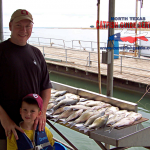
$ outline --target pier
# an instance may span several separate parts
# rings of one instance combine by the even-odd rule
[[[53,46],[40,46],[36,45],[36,47],[40,49],[44,56],[46,60],[48,68],[48,71],[75,77],[80,78],[86,80],[90,80],[94,82],[98,82],[98,63],[97,52],[91,51],[89,51],[82,49],[62,48]],[[145,92],[146,88],[150,83],[150,66],[149,68],[150,59],[149,57],[145,57],[141,56],[140,58],[131,56],[129,55],[124,55],[127,53],[121,53],[123,54],[119,54],[119,58],[118,59],[114,59],[114,70],[113,74],[114,84],[115,87],[123,88],[128,90],[132,90],[138,92]],[[106,84],[107,78],[107,64],[100,63],[100,69],[102,81],[102,84]],[[102,60],[102,54],[100,59]]]

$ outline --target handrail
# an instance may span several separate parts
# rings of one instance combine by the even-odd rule
[[[69,59],[70,59],[74,60],[76,65],[85,66],[96,68],[97,68],[97,60],[93,59],[92,55],[96,55],[97,51],[95,47],[94,46],[97,42],[92,41],[74,40],[70,41],[66,41],[62,39],[51,38],[35,37],[31,37],[27,42],[34,45],[35,43],[37,47],[41,48],[41,50],[43,54],[44,57],[48,59],[54,60],[54,61],[59,59],[59,61],[63,61],[67,63],[69,63]],[[114,56],[118,56],[120,61],[120,64],[114,62],[114,66],[119,67],[120,67],[120,71],[114,69],[114,72],[126,73],[128,72],[124,72],[123,68],[134,69],[140,71],[144,71],[148,73],[150,72],[150,69],[146,68],[141,68],[143,67],[137,68],[139,67],[128,66],[124,64],[125,59],[129,58],[130,59],[134,59],[142,61],[148,61],[149,64],[150,59],[146,58],[136,57],[118,54],[114,54]],[[78,57],[74,55],[72,56],[68,54],[72,53],[76,51],[77,53],[80,52],[85,52],[86,58],[82,57]],[[52,48],[59,49],[59,54],[52,52],[46,52],[47,47],[48,49]],[[91,43],[91,47],[82,44],[86,42]],[[41,41],[45,39],[49,40],[49,42],[48,43],[44,41]],[[105,44],[105,47],[107,43],[105,42],[100,42],[101,44]],[[83,63],[81,64],[77,62],[79,61],[83,61]],[[134,44],[133,45],[127,44],[125,45],[129,46],[133,46]],[[32,41],[32,39],[37,39],[37,41]],[[105,70],[105,68],[100,68],[103,70]],[[60,42],[55,42],[56,40]],[[69,44],[71,45],[66,45]],[[119,44],[122,45],[124,44]],[[126,48],[125,51],[126,53]],[[102,52],[101,50],[100,53]],[[132,54],[131,52],[130,54]],[[138,76],[140,76],[139,74]],[[48,45],[45,45],[46,44]],[[88,49],[90,50],[87,50]],[[145,74],[146,76],[146,73]]]

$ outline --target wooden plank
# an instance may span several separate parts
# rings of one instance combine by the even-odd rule
[[[88,72],[91,72],[98,73],[97,53],[90,53],[90,65],[89,62],[89,51],[82,50],[78,50],[68,49],[67,52],[67,59],[66,57],[66,53],[65,49],[54,47],[45,47],[44,49],[45,57],[48,58],[55,59],[59,59],[63,61],[61,62],[47,60],[47,63],[51,63],[59,65],[68,66],[75,68],[84,70]],[[120,78],[126,80],[144,84],[150,84],[149,79],[150,81],[150,65],[149,67],[150,60],[149,58],[140,56],[140,57],[148,60],[144,60],[130,57],[122,57],[122,65],[123,63],[122,70],[122,74],[121,71],[121,66],[120,68],[121,62],[121,57],[118,58],[120,59],[114,59],[114,71],[113,76],[117,78]],[[107,76],[107,65],[101,63],[101,74]],[[42,53],[43,51],[43,47],[36,46],[41,50]],[[139,69],[134,69],[134,68],[138,68]]]

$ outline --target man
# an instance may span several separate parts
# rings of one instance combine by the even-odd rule
[[[9,28],[11,32],[11,38],[1,43],[0,44],[0,102],[0,150],[6,150],[6,136],[10,138],[12,133],[13,133],[17,141],[18,137],[16,132],[16,128],[22,132],[24,131],[17,125],[21,120],[19,113],[19,108],[21,104],[21,99],[26,95],[30,93],[37,93],[42,97],[43,101],[42,115],[35,120],[34,130],[39,122],[39,132],[45,128],[46,118],[46,111],[51,92],[51,87],[52,87],[51,83],[49,79],[49,72],[48,74],[46,63],[40,51],[36,48],[28,44],[27,45],[27,41],[31,35],[33,26],[33,19],[31,13],[26,10],[18,9],[12,14],[9,25]]]

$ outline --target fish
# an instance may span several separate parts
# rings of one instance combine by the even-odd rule
[[[126,117],[131,117],[135,119],[135,121],[137,121],[142,118],[142,114],[134,112],[132,112]]]
[[[118,109],[120,108],[112,106],[108,108],[105,112],[105,114],[111,114],[116,112],[120,110]]]
[[[70,105],[76,104],[79,100],[80,99],[64,99],[59,102],[58,103],[58,104],[54,106],[51,110],[53,112],[60,107]]]
[[[112,106],[110,104],[104,103],[105,104],[94,106],[93,105],[93,110],[97,110],[103,108]]]
[[[50,101],[54,101],[51,99],[56,99],[58,97],[53,96],[56,94],[51,94]]]
[[[84,105],[88,102],[84,101],[83,102],[81,101],[80,101],[76,104],[79,105]]]
[[[133,124],[133,122],[136,120],[134,118],[130,117],[126,117],[122,119],[117,122],[111,126],[109,130],[105,130],[108,131],[110,133],[114,128],[121,127]]]
[[[115,114],[120,114],[129,112],[126,110],[118,110],[120,111],[116,111]]]
[[[113,125],[114,124],[125,117],[126,117],[126,114],[124,113],[120,114],[117,114],[112,117],[109,119],[108,120],[106,124],[107,125]]]
[[[58,90],[52,88],[51,90],[51,94],[55,94]]]
[[[95,119],[93,123],[86,128],[84,129],[84,133],[92,129],[97,129],[104,126],[104,124],[105,126],[109,116],[108,114],[104,114],[106,115],[99,117],[96,119]]]
[[[82,115],[73,122],[70,124],[70,128],[72,128],[75,124],[79,123],[83,123],[91,117],[94,113],[93,111],[86,111],[88,112],[83,112]]]
[[[130,117],[126,117],[124,118],[112,125],[112,128],[120,127],[133,124],[133,123],[135,120],[135,118]]]
[[[58,102],[66,98],[66,96],[64,95],[62,96],[60,96],[55,99],[55,102]]]
[[[55,104],[53,103],[49,103],[47,107],[47,110],[49,110],[55,106]]]
[[[49,103],[53,102],[57,99],[55,97],[51,97],[49,101]]]
[[[80,109],[76,111],[72,114],[64,121],[61,123],[66,124],[68,122],[77,118],[80,116],[81,116],[81,115],[83,111],[83,109]]]
[[[92,116],[86,121],[84,125],[85,127],[91,125],[94,121],[95,119],[104,115],[106,113],[102,112],[96,112],[98,113]]]
[[[125,116],[129,115],[130,113],[126,110],[121,110],[114,112],[110,114],[109,115],[109,116],[108,120],[116,115],[118,115],[123,113],[127,114]]]
[[[89,100],[86,98],[80,98],[80,100],[78,101],[83,102]]]
[[[88,100],[86,101],[79,101],[78,104],[81,105],[86,105],[86,104],[91,102],[91,103],[95,100]]]
[[[66,99],[79,99],[80,101],[80,97],[81,96],[77,95],[70,93],[66,93],[65,95]]]
[[[101,101],[96,101],[92,100],[94,101],[90,101],[85,104],[85,106],[90,106],[88,107],[100,105],[101,103]]]
[[[54,93],[54,97],[58,97],[63,95],[66,94],[67,91],[65,90],[61,91],[56,91],[58,92]]]
[[[75,110],[69,109],[71,110],[67,110],[65,111],[57,117],[50,120],[53,120],[55,122],[60,119],[69,117],[74,111]]]
[[[83,105],[73,105],[71,106],[66,106],[64,109],[66,110],[71,109],[78,110],[80,109],[87,110],[91,108]]]
[[[53,112],[52,116],[53,115],[56,115],[61,113],[65,111],[64,108],[65,107],[61,107],[57,109]]]

